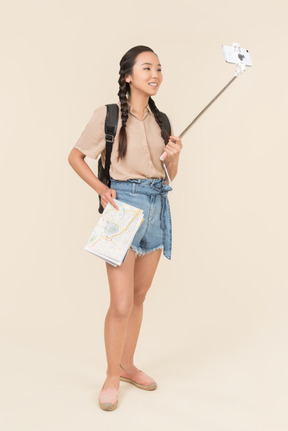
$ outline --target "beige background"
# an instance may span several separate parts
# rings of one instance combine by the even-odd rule
[[[1,238],[1,427],[2,431],[143,430],[251,431],[260,430],[287,431],[287,213],[287,9],[287,1],[166,1],[47,1],[1,2],[1,191],[2,209]],[[225,63],[220,45],[238,42],[252,54],[253,67],[246,70],[184,137],[180,170],[170,197],[173,220],[173,260],[162,258],[155,280],[145,302],[144,317],[134,364],[158,380],[159,390],[150,393],[121,382],[118,409],[110,413],[101,411],[96,401],[106,375],[106,361],[103,336],[104,320],[110,301],[104,263],[83,249],[87,239],[98,218],[98,196],[68,165],[68,154],[97,106],[117,101],[119,60],[127,50],[138,44],[150,45],[160,57],[164,79],[155,100],[158,107],[170,115],[177,135],[233,76],[236,67]],[[95,172],[96,161],[86,159]]]

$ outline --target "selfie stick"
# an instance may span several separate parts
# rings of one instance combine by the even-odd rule
[[[179,136],[181,139],[188,131],[196,122],[201,116],[216,100],[232,83],[235,79],[245,71],[245,64],[241,61],[240,60],[237,64],[237,68],[235,72],[234,76],[222,90],[213,98],[210,102],[194,119],[184,130]],[[164,162],[165,158],[167,157],[167,153],[164,151],[160,158],[160,160]],[[240,45],[237,43],[233,43],[234,48],[240,48]],[[166,174],[167,174],[167,170],[165,164],[166,163],[163,163]]]

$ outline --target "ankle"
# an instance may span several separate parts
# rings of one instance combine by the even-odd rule
[[[121,361],[120,366],[120,367],[125,369],[128,368],[128,369],[131,368],[135,367],[134,363],[132,362],[134,361],[127,362]]]
[[[119,366],[115,365],[111,366],[107,366],[106,371],[106,376],[110,378],[115,378],[119,377]]]
[[[122,370],[127,373],[130,374],[134,374],[138,372],[139,371],[137,367],[133,365],[129,365],[129,366],[125,364],[126,365],[120,364],[120,373],[121,375],[121,370]]]
[[[115,381],[119,380],[119,371],[116,373],[118,374],[112,373],[107,372],[106,375],[106,380],[115,380]]]

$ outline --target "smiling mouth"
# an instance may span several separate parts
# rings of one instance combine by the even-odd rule
[[[158,83],[149,83],[148,85],[152,86],[153,87],[158,87]]]

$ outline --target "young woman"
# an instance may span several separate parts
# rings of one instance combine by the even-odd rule
[[[165,149],[166,155],[165,162],[171,181],[176,177],[182,143],[180,138],[173,135],[173,127],[171,136],[165,131],[159,111],[151,97],[156,95],[162,82],[162,73],[159,58],[150,47],[143,46],[134,46],[120,60],[118,103],[120,109],[118,126],[112,150],[110,171],[111,181],[110,189],[104,185],[94,174],[84,160],[86,156],[96,159],[100,154],[105,157],[105,140],[104,123],[107,109],[105,105],[96,109],[68,157],[68,161],[77,174],[101,196],[101,202],[104,209],[109,201],[116,209],[115,198],[144,210],[144,221],[136,233],[124,263],[118,268],[106,263],[110,294],[110,305],[105,320],[104,336],[107,361],[107,376],[99,395],[99,405],[104,410],[114,410],[118,405],[118,393],[120,381],[126,381],[144,390],[154,390],[158,386],[154,380],[134,365],[134,355],[143,316],[143,302],[150,287],[162,252],[167,258],[171,260],[171,220],[167,194],[171,189],[166,180],[160,157]]]

